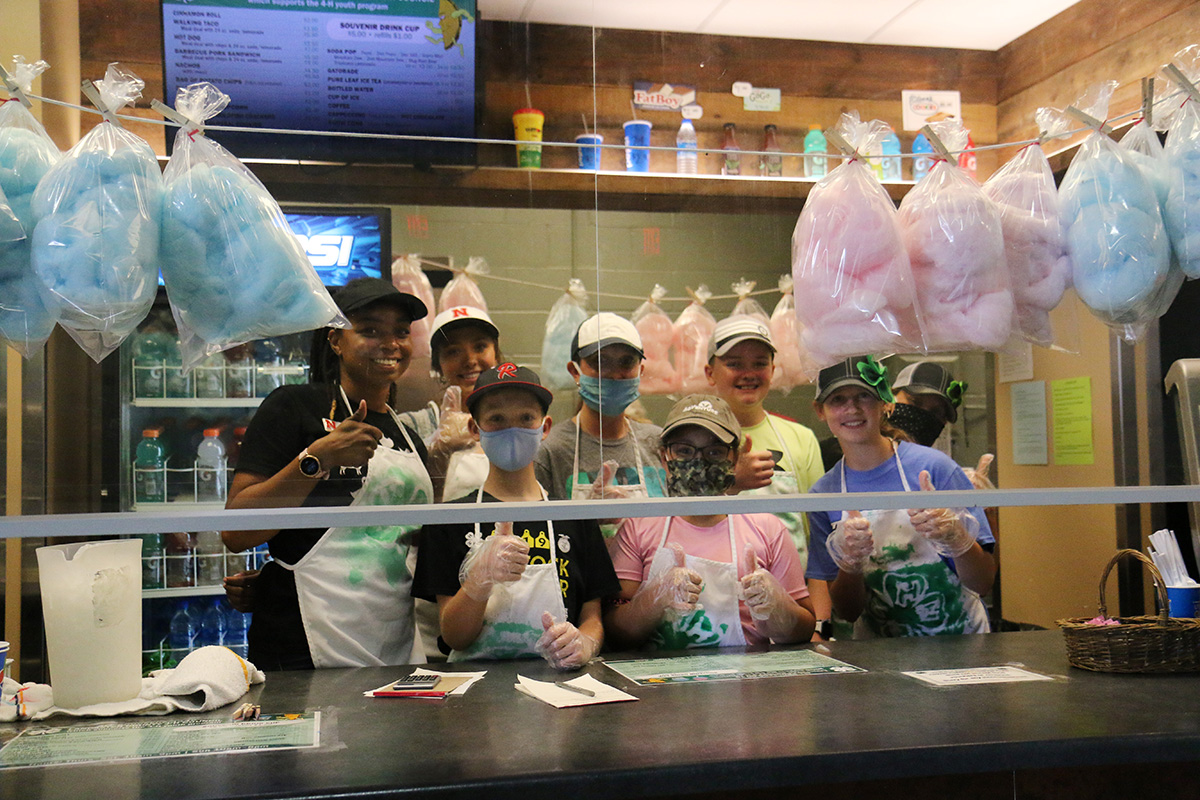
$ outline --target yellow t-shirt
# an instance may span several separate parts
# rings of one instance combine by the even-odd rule
[[[769,450],[776,457],[776,471],[772,485],[743,493],[777,495],[782,494],[805,493],[824,473],[818,440],[813,432],[802,424],[769,414],[757,425],[742,428],[742,435],[751,437],[751,450]],[[781,512],[776,514],[785,524],[802,559],[806,565],[809,539],[806,515],[801,512]]]

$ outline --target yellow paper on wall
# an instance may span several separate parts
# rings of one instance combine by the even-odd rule
[[[1051,381],[1052,427],[1054,462],[1060,465],[1090,465],[1094,463],[1092,419],[1092,395],[1089,377],[1075,378]]]

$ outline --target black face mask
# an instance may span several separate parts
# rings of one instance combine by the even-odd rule
[[[928,447],[933,445],[943,430],[945,423],[933,414],[917,406],[900,403],[896,403],[889,417],[890,424],[911,436],[916,443]]]

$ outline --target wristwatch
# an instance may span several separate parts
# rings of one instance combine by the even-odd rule
[[[815,632],[823,639],[827,641],[832,639],[833,627],[831,619],[823,619],[816,622]]]
[[[319,460],[316,456],[311,454],[306,447],[298,456],[300,472],[306,477],[314,479],[321,479],[327,477],[329,471],[323,469]]]

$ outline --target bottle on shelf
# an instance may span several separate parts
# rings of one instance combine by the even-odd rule
[[[247,634],[248,626],[247,615],[227,605],[225,613],[225,635],[224,644],[236,653],[244,658],[248,656],[248,647]]]
[[[134,338],[132,347],[133,353],[133,374],[134,396],[144,398],[160,398],[166,396],[165,387],[165,365],[167,357],[167,342],[169,337],[159,331],[148,330],[138,333]]]
[[[810,129],[804,140],[804,173],[806,177],[817,179],[825,178],[827,171],[827,144],[824,134],[818,125],[810,125]]]
[[[226,394],[225,357],[220,353],[216,353],[205,358],[194,368],[193,373],[195,392],[195,397],[208,399],[217,398],[224,398]]]
[[[736,123],[725,123],[724,128],[723,157],[721,174],[725,175],[736,176],[741,174],[741,149],[737,143],[736,136]]]
[[[196,585],[195,576],[195,549],[196,541],[194,533],[170,533],[164,534],[165,540],[166,582],[167,588],[191,587]]]
[[[886,157],[881,160],[882,164],[882,178],[886,181],[901,181],[902,173],[900,154],[901,154],[901,143],[893,129],[881,143],[882,154]]]
[[[197,502],[225,502],[227,491],[226,458],[224,446],[219,437],[220,429],[207,427],[204,431],[204,437],[197,449],[194,472],[195,480],[195,498]]]
[[[697,134],[691,119],[683,118],[676,138],[677,154],[677,174],[698,174],[698,141]]]
[[[164,335],[165,345],[165,392],[167,397],[174,398],[192,398],[192,374],[184,372],[182,357],[178,339]]]
[[[142,567],[142,589],[159,589],[165,587],[164,564],[164,546],[161,534],[146,534],[139,537],[142,543],[141,563]]]
[[[760,156],[759,168],[761,175],[768,177],[783,177],[783,159],[777,137],[777,127],[773,124],[766,124],[764,128],[764,139],[762,149],[771,155]]]
[[[927,175],[933,164],[933,148],[927,137],[922,133],[918,133],[914,139],[912,147],[913,161],[913,182],[919,182]]]
[[[973,178],[977,178],[977,155],[975,149],[975,142],[968,132],[967,147],[959,156],[958,161],[958,166],[967,172]]]
[[[218,531],[201,531],[196,536],[196,564],[197,584],[203,586],[211,586],[220,585],[226,574],[225,547]]]
[[[222,598],[213,598],[213,602],[203,612],[195,640],[195,647],[225,644],[226,622],[222,607]]]
[[[170,620],[166,641],[167,647],[172,651],[172,660],[177,662],[193,648],[196,635],[196,628],[193,618],[189,612],[189,604],[187,600],[183,600],[179,604],[176,611]]]
[[[136,448],[134,467],[134,503],[166,503],[166,455],[164,446],[160,439],[160,432],[156,429],[146,429],[142,431],[143,437]]]
[[[239,453],[248,427],[244,425],[238,425],[233,430],[233,438],[230,446],[227,452],[227,463],[237,466],[236,465]]]
[[[285,384],[285,368],[283,356],[279,340],[269,338],[255,342],[253,346],[253,357],[255,364],[255,373],[254,380],[256,397],[266,397],[271,391]]]
[[[306,353],[298,343],[294,342],[288,350],[285,360],[284,383],[288,385],[303,384],[308,383],[308,367]]]
[[[225,352],[226,366],[226,396],[236,398],[248,398],[254,396],[254,375],[255,367],[252,350],[249,345],[244,344],[231,348]]]

